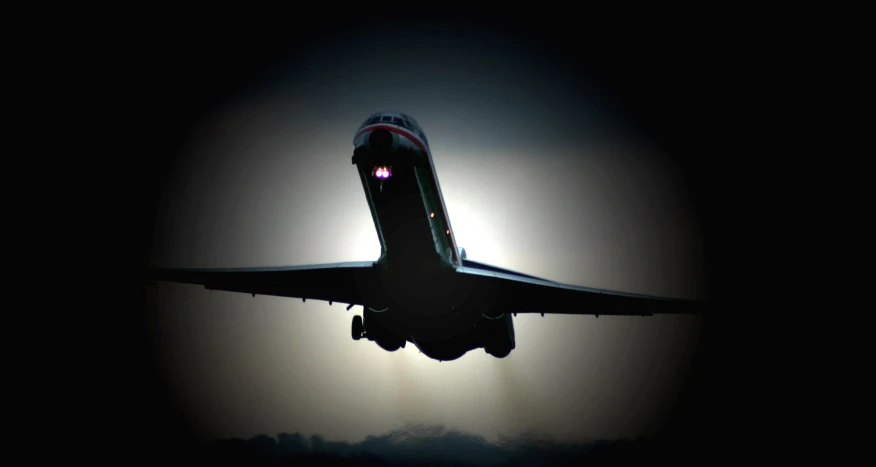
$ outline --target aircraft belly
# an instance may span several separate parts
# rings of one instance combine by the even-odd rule
[[[386,291],[387,300],[374,309],[383,311],[371,314],[386,328],[408,340],[429,341],[445,340],[469,332],[482,318],[481,309],[467,306],[461,300],[456,290],[435,288],[434,284],[424,281],[415,288],[407,287],[404,282],[394,280],[384,282],[382,289]]]
[[[419,260],[436,256],[436,252],[426,210],[415,173],[416,153],[409,151],[396,151],[383,155],[360,150],[357,163],[382,248],[382,256],[390,256],[400,260],[404,259]],[[391,171],[391,177],[377,178],[372,173],[376,167],[388,167]]]
[[[399,260],[428,258],[452,265],[459,265],[458,255],[449,222],[435,177],[429,155],[423,151],[401,148],[386,152],[375,151],[360,146],[354,154],[354,162],[357,166],[364,186],[381,246],[381,260],[387,255]],[[389,168],[392,175],[376,177],[375,170]]]
[[[458,256],[428,154],[423,152],[404,148],[387,151],[375,151],[366,147],[357,147],[352,162],[357,165],[381,245],[381,256],[375,265],[380,271],[380,300],[376,300],[365,321],[372,320],[387,330],[412,342],[431,342],[446,341],[470,333],[481,316],[481,309],[467,301],[471,291],[466,286],[470,284],[466,277],[456,274],[454,266]]]

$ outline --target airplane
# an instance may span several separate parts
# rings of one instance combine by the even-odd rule
[[[415,119],[398,111],[382,111],[369,116],[354,133],[352,163],[358,171],[381,248],[379,258],[373,261],[273,267],[198,269],[149,268],[150,281],[166,281],[201,285],[210,290],[309,299],[347,304],[346,310],[362,305],[363,313],[352,318],[352,339],[366,339],[391,353],[411,343],[428,357],[442,362],[458,359],[469,351],[481,348],[495,358],[506,358],[516,347],[513,317],[520,313],[602,315],[651,316],[657,314],[703,314],[706,300],[688,300],[620,292],[559,283],[468,259],[466,250],[457,245],[425,133]]]

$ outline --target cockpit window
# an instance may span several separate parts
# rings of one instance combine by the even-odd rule
[[[382,122],[390,122],[392,121],[392,117],[390,116],[382,116],[381,119]]]
[[[369,124],[374,124],[379,122],[380,121],[380,117],[378,116],[376,117],[374,117],[369,120]]]
[[[401,118],[397,117],[393,117],[392,120],[393,123],[400,126],[403,126],[403,121]]]

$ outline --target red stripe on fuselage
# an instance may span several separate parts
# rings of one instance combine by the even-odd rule
[[[418,146],[422,151],[427,152],[427,150],[423,142],[421,142],[417,136],[411,132],[403,128],[391,125],[375,125],[373,126],[365,127],[357,133],[354,139],[359,137],[363,133],[380,129],[384,129],[398,134],[406,138]]]

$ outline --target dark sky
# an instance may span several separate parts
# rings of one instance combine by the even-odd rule
[[[426,131],[456,237],[473,259],[573,284],[680,297],[704,297],[713,292],[707,161],[721,153],[720,141],[711,141],[706,111],[723,97],[710,100],[720,59],[692,48],[690,40],[656,28],[585,33],[588,22],[509,22],[504,19],[388,18],[380,22],[338,20],[323,27],[268,30],[197,28],[194,35],[157,34],[145,45],[142,100],[153,154],[147,160],[146,261],[153,266],[202,267],[302,264],[373,259],[379,250],[357,175],[350,161],[353,132],[365,117],[380,109],[400,110],[414,116]],[[391,354],[349,338],[350,311],[323,303],[210,292],[198,287],[165,284],[147,289],[148,342],[158,359],[154,388],[169,388],[157,418],[184,432],[205,438],[299,431],[350,442],[387,432],[409,422],[444,425],[489,438],[533,430],[564,441],[658,434],[668,420],[683,426],[692,422],[678,414],[702,403],[703,355],[715,345],[696,317],[608,318],[562,316],[516,318],[518,348],[504,361],[474,351],[455,362],[438,364],[407,348]]]

